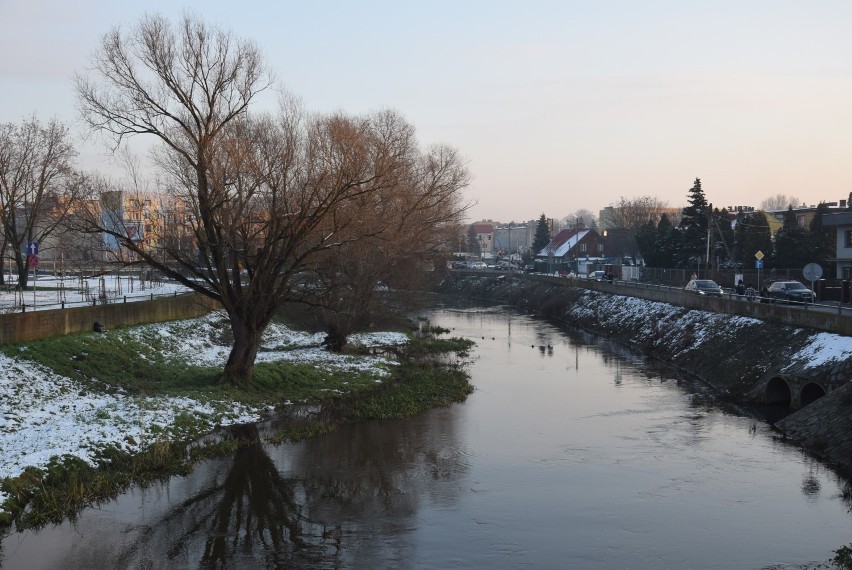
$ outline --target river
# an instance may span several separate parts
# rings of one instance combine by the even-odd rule
[[[41,568],[387,568],[766,569],[814,567],[831,559],[834,550],[852,541],[852,519],[845,481],[786,441],[753,415],[714,404],[707,389],[665,366],[583,332],[567,331],[503,307],[446,307],[434,308],[430,321],[478,342],[469,366],[476,390],[464,404],[435,410],[408,420],[356,425],[302,443],[242,448],[234,457],[205,463],[186,476],[130,492],[80,514],[75,521],[38,531],[10,535],[0,545],[2,569]]]

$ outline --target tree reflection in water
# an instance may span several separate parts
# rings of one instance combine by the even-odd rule
[[[467,469],[455,439],[453,419],[449,410],[434,410],[431,422],[420,418],[396,422],[369,423],[350,426],[323,437],[293,445],[264,448],[254,426],[244,427],[238,436],[250,441],[239,449],[224,469],[208,468],[206,483],[152,522],[134,525],[129,530],[135,539],[114,557],[105,552],[106,545],[93,546],[92,559],[111,558],[109,565],[124,567],[198,566],[208,568],[259,567],[318,568],[360,567],[371,562],[409,559],[404,535],[410,531],[421,500],[452,503],[458,497],[460,480]]]

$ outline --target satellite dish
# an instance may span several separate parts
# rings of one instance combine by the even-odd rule
[[[820,279],[823,274],[823,270],[821,266],[816,263],[808,263],[803,269],[803,274],[806,279],[812,282]]]

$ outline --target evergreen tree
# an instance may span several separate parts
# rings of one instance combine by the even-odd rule
[[[732,263],[734,241],[735,243],[734,233],[732,224],[733,216],[725,210],[714,209],[715,238],[716,248],[715,254],[717,259],[726,264]]]
[[[636,235],[636,242],[637,246],[646,266],[651,267],[659,267],[658,262],[659,255],[658,255],[657,232],[656,228],[653,222],[649,220],[640,227]]]
[[[542,213],[538,221],[532,247],[534,255],[538,255],[551,241],[551,236],[548,227],[547,219],[544,213]]]
[[[474,225],[472,223],[469,227],[467,235],[467,245],[468,253],[478,258],[481,254],[481,246],[479,241],[479,237]]]
[[[809,246],[808,233],[799,225],[793,209],[790,205],[784,216],[783,227],[775,233],[774,267],[784,269],[803,268],[809,257]]]
[[[823,215],[829,213],[829,209],[826,203],[823,202],[818,205],[815,216],[810,225],[808,234],[809,252],[809,262],[814,262],[819,264],[823,269],[825,275],[835,275],[835,262],[830,260],[836,256],[836,233],[833,227],[825,228],[823,225]]]
[[[657,226],[657,255],[658,267],[676,267],[682,256],[683,239],[681,230],[673,226],[669,220],[666,214],[663,213]]]
[[[689,191],[688,206],[683,209],[680,227],[683,233],[682,262],[686,265],[693,265],[697,259],[703,259],[706,253],[708,218],[708,203],[702,189],[700,179],[696,178],[693,186]]]
[[[756,251],[761,251],[764,255],[765,266],[770,265],[772,252],[772,238],[765,212],[760,211],[739,215],[735,231],[739,253],[739,259],[745,267],[754,267]]]

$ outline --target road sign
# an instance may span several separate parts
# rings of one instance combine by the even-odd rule
[[[756,269],[762,269],[763,267],[763,261],[759,259],[755,262],[756,264]]]
[[[38,255],[35,255],[31,254],[29,255],[28,256],[28,263],[30,267],[37,268],[39,264],[39,260]]]
[[[823,273],[823,269],[819,264],[815,263],[808,263],[803,269],[803,276],[808,280],[812,282],[818,280],[822,277]]]
[[[39,246],[38,242],[28,242],[27,245],[27,253],[30,255],[37,255],[39,252]]]
[[[758,250],[755,254],[756,259],[759,261],[763,260],[764,256],[765,257],[762,251]]]

